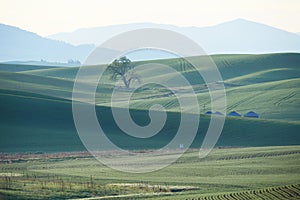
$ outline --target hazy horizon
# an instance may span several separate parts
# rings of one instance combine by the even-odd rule
[[[77,32],[75,31],[86,29],[101,28],[117,26],[128,25],[134,25],[143,24],[148,25],[146,24],[152,25],[150,24],[157,25],[163,25],[172,26],[180,28],[205,28],[212,27],[227,23],[235,21],[246,21],[264,25],[268,26],[285,31],[292,33],[300,34],[300,32],[291,32],[285,29],[280,28],[272,26],[272,25],[260,22],[247,19],[243,18],[235,18],[235,19],[224,21],[217,23],[209,25],[203,26],[192,26],[194,25],[189,26],[179,25],[164,23],[159,23],[147,21],[141,22],[123,23],[107,25],[100,26],[102,25],[97,26],[83,27],[79,27],[76,29],[68,31],[59,31],[55,33],[47,35],[42,35],[37,32],[27,29],[25,29],[14,24],[12,24],[4,23],[0,21],[0,24],[16,27],[23,30],[30,32],[35,33],[41,36],[46,38],[49,36],[56,35],[54,34],[68,33]]]
[[[236,19],[242,18],[247,20],[265,24],[294,33],[300,32],[300,23],[298,19],[300,18],[300,1],[294,0],[288,0],[284,1],[278,0],[267,0],[262,2],[257,0],[253,1],[247,0],[242,2],[234,0],[222,1],[215,0],[211,1],[206,0],[198,1],[190,0],[182,2],[176,1],[161,1],[157,0],[151,1],[140,1],[136,0],[122,1],[101,1],[91,0],[83,2],[65,0],[67,1],[39,1],[35,0],[21,1],[13,0],[9,1],[5,0],[0,0],[0,22],[8,25],[12,25],[38,34],[42,36],[46,36],[61,32],[71,32],[77,29],[102,26],[107,26],[119,24],[140,23],[148,23],[169,24],[184,27],[194,26],[199,27],[211,26]]]

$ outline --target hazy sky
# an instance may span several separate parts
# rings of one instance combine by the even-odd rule
[[[206,26],[213,25],[238,18],[242,18],[266,24],[293,32],[300,32],[300,0],[180,0],[84,0],[0,0],[0,23],[12,25],[34,32],[44,36],[55,33],[72,31],[79,28],[138,22],[149,22],[171,24],[181,26]]]

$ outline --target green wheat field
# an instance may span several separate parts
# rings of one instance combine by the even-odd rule
[[[222,134],[212,152],[205,158],[199,159],[198,154],[211,117],[204,113],[211,110],[210,97],[202,77],[188,63],[181,59],[158,60],[154,62],[171,66],[189,80],[195,90],[201,109],[199,128],[196,137],[189,150],[173,164],[158,171],[142,174],[134,174],[116,171],[102,164],[88,153],[79,138],[73,121],[72,110],[72,90],[78,67],[67,67],[0,64],[0,199],[208,199],[300,199],[300,193],[300,86],[300,53],[282,53],[278,54],[244,55],[213,55],[212,58],[218,67],[223,78],[227,97],[227,113],[235,111],[243,115],[251,110],[259,114],[259,119],[243,117],[227,117]],[[108,138],[122,148],[142,153],[163,147],[175,136],[180,120],[180,108],[177,100],[170,90],[153,84],[148,84],[136,90],[130,101],[130,113],[134,121],[141,126],[149,123],[148,109],[155,104],[160,104],[165,107],[168,116],[166,124],[159,134],[147,139],[133,138],[122,132],[118,127],[112,116],[110,100],[114,85],[107,71],[99,82],[95,99],[98,119]],[[153,81],[161,79],[171,79],[177,76],[170,74],[164,74],[160,76],[150,76]],[[109,150],[101,153],[108,157],[115,153]],[[150,63],[155,61],[132,62],[136,65]],[[124,104],[121,100],[117,105],[118,109],[124,109]],[[152,75],[151,68],[146,68],[143,73]],[[192,58],[201,63],[201,56]],[[104,66],[85,66],[91,69]],[[85,82],[88,86],[90,77],[87,76]],[[120,156],[119,164],[125,163]],[[193,110],[195,105],[191,105],[188,109]],[[131,86],[137,88],[137,82]],[[172,156],[173,149],[168,153]],[[180,87],[178,92],[185,89]]]

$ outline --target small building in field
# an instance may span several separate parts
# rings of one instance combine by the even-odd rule
[[[212,111],[208,111],[204,113],[207,115],[210,115],[214,113]]]
[[[233,111],[229,113],[226,115],[229,116],[241,117],[241,114],[240,114],[235,111]]]
[[[214,114],[215,115],[222,115],[224,114],[218,111],[214,112],[210,111],[206,111],[208,112],[205,112],[205,114],[210,115]]]
[[[259,118],[259,115],[253,111],[251,111],[249,112],[245,114],[244,113],[244,117],[257,118]]]
[[[217,111],[213,114],[219,115],[223,115],[224,114],[218,111]]]

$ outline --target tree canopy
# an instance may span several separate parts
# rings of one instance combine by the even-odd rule
[[[136,74],[133,72],[127,72],[132,69],[133,69],[134,65],[133,67],[131,60],[130,60],[126,56],[122,57],[113,61],[113,63],[108,66],[108,70],[112,75],[111,74],[111,79],[116,80],[120,78],[121,78],[124,84],[127,89],[131,87],[130,86],[131,81],[139,81],[140,83],[140,77]]]

